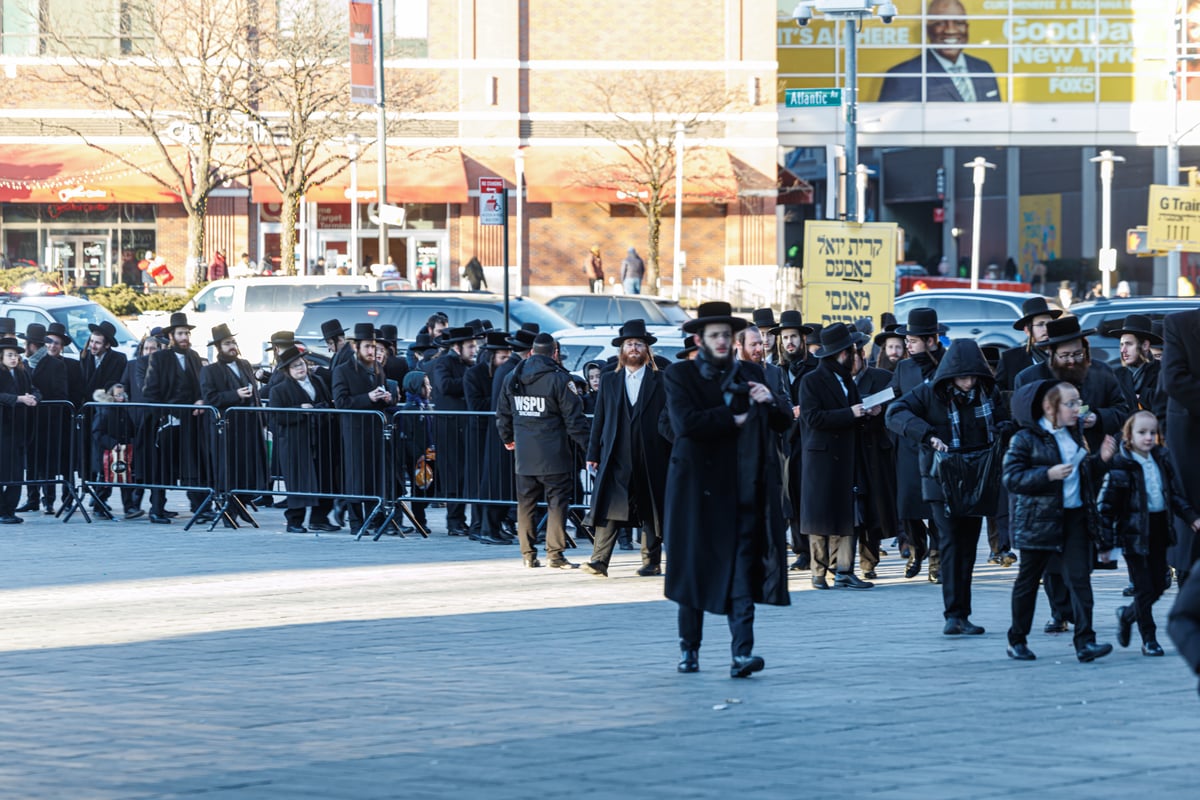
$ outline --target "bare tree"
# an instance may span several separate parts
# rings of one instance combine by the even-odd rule
[[[246,37],[248,9],[257,0],[124,0],[100,3],[86,12],[76,3],[62,6],[67,13],[59,13],[55,2],[42,2],[37,22],[42,35],[30,39],[30,49],[41,55],[58,56],[51,69],[33,73],[61,96],[78,100],[81,106],[114,111],[141,136],[147,138],[159,157],[145,160],[106,143],[69,121],[46,122],[46,128],[75,133],[90,146],[152,179],[179,197],[188,218],[188,284],[192,283],[202,262],[206,205],[213,190],[246,175],[245,145],[256,133],[235,111],[237,97],[247,92]]]
[[[242,97],[240,111],[269,134],[249,143],[250,160],[255,171],[280,193],[282,204],[281,246],[282,270],[293,275],[299,205],[305,193],[345,172],[351,162],[342,144],[350,133],[359,133],[362,145],[368,147],[375,143],[376,107],[351,104],[347,17],[344,2],[333,8],[318,0],[298,0],[277,6],[280,14],[257,27],[248,58],[253,66],[252,91]],[[433,79],[408,73],[390,76],[385,95],[389,108],[410,110],[433,89]]]
[[[662,220],[668,201],[681,202],[683,198],[673,198],[676,163],[675,135],[677,126],[694,133],[711,118],[733,106],[733,95],[725,88],[722,77],[712,81],[690,76],[658,72],[631,72],[591,83],[593,106],[609,119],[588,125],[591,133],[611,143],[619,155],[610,158],[596,153],[577,170],[576,182],[581,186],[611,190],[618,197],[631,201],[646,216],[648,233],[646,285],[657,288],[660,272],[660,244]],[[709,167],[698,168],[685,162],[685,175],[692,183],[710,181],[714,185],[730,178]]]

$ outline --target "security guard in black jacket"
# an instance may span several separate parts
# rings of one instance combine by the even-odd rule
[[[506,448],[514,450],[518,512],[518,535],[525,567],[539,567],[533,513],[543,491],[548,507],[547,532],[547,555],[549,567],[564,569],[576,568],[562,555],[566,545],[565,520],[575,484],[575,474],[578,464],[571,447],[572,440],[582,452],[588,447],[590,430],[570,374],[555,359],[558,345],[549,334],[541,333],[534,340],[531,355],[512,371],[500,396],[497,412],[498,433]]]

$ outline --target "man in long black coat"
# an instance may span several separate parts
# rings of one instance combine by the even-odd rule
[[[801,528],[808,537],[812,561],[812,586],[817,589],[829,589],[825,577],[836,557],[835,587],[869,589],[874,585],[854,575],[854,549],[863,514],[857,492],[864,479],[860,447],[861,421],[869,412],[878,415],[881,408],[864,409],[851,369],[857,348],[869,339],[865,335],[851,332],[842,322],[823,327],[821,335],[822,348],[816,354],[821,367],[802,378],[799,394],[805,446],[801,509]]]
[[[34,479],[50,479],[62,473],[65,465],[65,452],[69,452],[69,429],[63,407],[44,406],[30,410],[21,417],[32,423],[23,441],[30,477]],[[39,393],[39,402],[69,400],[67,369],[63,359],[50,356],[51,347],[47,347],[46,328],[40,323],[30,323],[25,334],[30,379]],[[43,503],[46,514],[54,514],[54,484],[30,484],[27,490],[28,496],[26,504],[15,510],[22,512],[34,512]]]
[[[679,604],[680,672],[697,672],[705,611],[728,616],[732,640],[731,677],[746,677],[764,667],[763,658],[753,655],[754,603],[788,605],[786,534],[782,509],[782,486],[778,461],[768,457],[775,433],[784,431],[794,422],[788,409],[772,394],[758,365],[732,360],[732,334],[747,323],[733,316],[729,303],[711,302],[700,305],[697,318],[684,323],[684,331],[699,335],[700,351],[695,360],[673,363],[664,374],[668,413],[674,440],[667,485],[663,541],[669,557],[664,594]]]
[[[1164,344],[1159,392],[1166,395],[1166,437],[1167,445],[1188,500],[1193,506],[1200,501],[1200,450],[1195,446],[1200,439],[1200,310],[1173,313],[1164,318]],[[1181,584],[1186,580],[1193,565],[1200,556],[1200,540],[1186,524],[1177,523],[1175,527],[1177,543],[1168,551],[1169,562],[1176,570]]]
[[[790,527],[793,552],[798,556],[790,568],[794,570],[808,569],[811,559],[808,540],[800,526],[800,509],[802,493],[801,477],[803,458],[803,431],[799,419],[799,383],[804,376],[817,368],[818,362],[808,351],[806,337],[812,334],[813,329],[803,324],[800,312],[786,309],[781,315],[779,324],[770,331],[777,339],[781,370],[786,396],[795,420],[783,437],[784,512]]]
[[[243,506],[270,486],[263,424],[266,417],[260,412],[226,413],[233,408],[259,409],[261,405],[257,379],[249,362],[241,358],[235,336],[224,322],[212,329],[212,339],[207,346],[217,348],[215,362],[203,367],[200,374],[201,391],[203,402],[218,409],[226,419],[226,446],[223,453],[217,445],[215,429],[210,425],[209,432],[210,447],[216,461],[214,471],[219,485],[241,490],[237,499]],[[244,515],[242,509],[235,508],[236,513]]]
[[[930,560],[928,574],[929,582],[940,583],[940,559],[936,534],[932,536],[926,522],[930,517],[929,505],[922,498],[919,465],[919,449],[915,442],[901,438],[897,440],[896,460],[897,512],[901,520],[910,549],[910,555],[906,566],[905,577],[912,578],[919,574],[923,559],[928,555]],[[893,375],[892,386],[899,397],[922,384],[931,381],[944,354],[939,337],[948,331],[947,326],[939,323],[936,310],[929,308],[913,308],[905,324],[897,328],[896,332],[905,337],[906,347],[909,357],[899,362]]]
[[[485,499],[515,502],[514,479],[514,460],[512,452],[503,447],[493,418],[490,422],[484,450],[483,489]],[[523,360],[529,357],[534,339],[539,331],[537,323],[527,323],[504,342],[510,351],[509,358],[495,368],[491,386],[490,410],[495,412],[499,406],[500,398],[510,374]],[[515,511],[513,506],[495,503],[485,506],[480,535],[496,539],[515,541]]]
[[[602,373],[586,459],[588,468],[595,473],[592,495],[591,522],[596,526],[593,553],[583,570],[595,575],[606,576],[618,531],[623,527],[640,527],[642,536],[642,564],[636,574],[645,577],[661,574],[662,538],[662,518],[671,445],[659,432],[659,419],[667,403],[662,377],[653,361],[651,347],[658,339],[647,333],[644,320],[636,319],[624,323],[612,345],[620,349],[618,371]]]
[[[466,411],[464,380],[466,372],[474,364],[479,340],[471,327],[448,328],[436,343],[449,349],[434,362],[430,377],[433,393],[432,398],[436,411]],[[466,463],[469,456],[467,444],[469,427],[465,415],[439,416],[435,419],[435,437],[438,447],[438,464],[435,477],[438,492],[449,498],[469,497],[467,482],[470,471]],[[450,536],[468,536],[466,504],[460,501],[446,501],[446,529]]]
[[[892,436],[887,429],[883,413],[864,416],[861,420],[860,447],[863,482],[862,488],[865,492],[864,515],[864,529],[859,538],[860,555],[859,562],[865,579],[872,580],[876,577],[874,573],[880,559],[881,540],[898,535],[898,520],[896,512],[896,484],[895,450]],[[861,346],[856,353],[854,379],[861,397],[866,398],[889,388],[893,372],[887,369],[868,366],[867,357]]]
[[[383,475],[387,455],[384,449],[382,423],[372,415],[344,415],[340,420],[342,467],[342,493],[348,496],[387,498]],[[355,357],[340,364],[333,372],[333,395],[335,407],[339,409],[386,412],[396,401],[384,385],[384,377],[376,362],[376,331],[371,323],[357,323],[353,329],[352,346]],[[352,531],[359,533],[366,525],[362,500],[345,503]]]
[[[309,529],[325,532],[333,532],[341,529],[331,523],[328,516],[332,508],[332,494],[337,491],[336,468],[341,456],[334,417],[328,413],[309,414],[294,412],[271,414],[270,425],[273,435],[274,448],[287,491],[285,518],[288,533],[306,533]],[[332,391],[323,378],[310,371],[301,351],[293,346],[279,354],[275,373],[281,376],[274,381],[270,399],[271,409],[333,409]],[[300,493],[325,496],[304,498]],[[304,526],[306,512],[309,516],[308,528]]]
[[[142,425],[154,443],[154,458],[150,466],[150,482],[169,486],[178,482],[190,486],[212,486],[211,476],[206,468],[207,445],[204,435],[205,413],[176,412],[147,414]],[[146,403],[181,405],[202,405],[200,379],[202,360],[191,346],[191,331],[196,327],[189,324],[185,313],[178,312],[171,315],[170,324],[162,329],[171,346],[153,354],[149,360],[143,392]],[[152,489],[149,521],[159,524],[168,524],[172,521],[165,513],[166,492],[162,489]],[[187,493],[191,510],[199,522],[209,522],[216,517],[208,510],[198,515],[207,492],[190,489]]]
[[[104,321],[99,324],[89,324],[91,333],[86,350],[81,359],[81,368],[84,381],[84,397],[90,400],[96,390],[108,391],[117,383],[121,381],[127,362],[125,354],[115,349],[118,345],[115,327],[109,321]]]
[[[492,439],[498,444],[493,401],[496,377],[500,368],[508,362],[511,352],[506,333],[502,331],[488,331],[475,362],[464,375],[464,398],[469,411],[487,413],[470,416],[466,452],[466,490],[470,496],[486,498],[487,452]],[[484,524],[490,506],[478,504],[472,506],[470,537],[484,544],[498,545],[515,543],[515,539],[509,537],[499,529],[499,523],[494,527]]]

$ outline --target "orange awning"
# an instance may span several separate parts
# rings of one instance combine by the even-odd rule
[[[466,203],[468,198],[466,174],[461,152],[457,147],[418,149],[388,148],[388,203]],[[347,203],[350,184],[350,168],[347,168],[306,192],[308,202],[331,203]],[[357,161],[357,179],[360,202],[374,202],[377,198],[377,163],[373,148],[367,148]],[[282,195],[264,174],[256,172],[252,177],[252,199],[259,203],[280,203]]]
[[[645,191],[645,168],[638,165],[633,158],[616,148],[546,147],[530,147],[524,151],[526,196],[529,202],[587,202],[632,203]],[[736,199],[738,192],[737,179],[727,151],[719,148],[699,147],[684,150],[683,203],[729,202]],[[673,200],[675,189],[675,168],[673,160],[663,175],[663,191],[667,200]]]
[[[38,203],[176,203],[179,197],[142,172],[112,155],[80,143],[71,145],[11,144],[0,145],[0,201]],[[109,150],[142,169],[149,169],[165,178],[169,175],[164,156],[153,144],[110,146]]]

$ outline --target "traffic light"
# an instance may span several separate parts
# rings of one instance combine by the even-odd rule
[[[1148,245],[1148,231],[1147,227],[1135,227],[1127,230],[1126,237],[1126,252],[1130,255],[1151,255],[1152,253]]]

